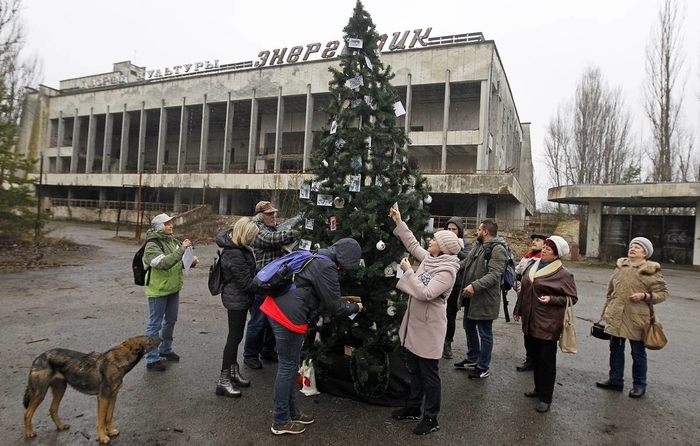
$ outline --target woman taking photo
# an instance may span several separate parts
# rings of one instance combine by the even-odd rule
[[[259,231],[258,227],[249,217],[243,217],[236,222],[232,229],[223,231],[217,235],[216,241],[218,246],[224,249],[220,259],[224,286],[221,295],[222,302],[228,313],[228,321],[229,331],[223,354],[223,359],[221,373],[216,389],[216,395],[231,397],[241,397],[241,392],[237,387],[248,387],[251,383],[241,375],[239,365],[237,361],[239,345],[243,337],[247,313],[253,302],[255,292],[257,288],[253,283],[256,271],[255,257],[250,246]]]
[[[577,290],[573,275],[563,265],[560,259],[569,253],[569,246],[563,238],[558,236],[551,236],[545,240],[541,253],[541,257],[529,266],[523,274],[520,293],[514,311],[514,320],[519,322],[522,317],[522,330],[525,336],[526,349],[532,358],[535,390],[525,393],[525,397],[538,398],[539,401],[535,408],[537,412],[544,413],[549,411],[551,406],[556,376],[556,364],[557,344],[563,329],[563,321],[567,303],[567,298],[571,298],[572,306],[577,303]]]
[[[612,336],[610,341],[609,380],[595,383],[597,387],[620,392],[623,390],[625,357],[624,352],[626,338],[630,341],[632,361],[633,389],[628,393],[631,398],[638,398],[644,395],[647,387],[647,360],[646,349],[643,342],[644,326],[650,319],[650,305],[655,305],[666,300],[668,296],[666,283],[661,274],[659,264],[648,260],[653,253],[653,244],[645,237],[637,237],[630,242],[627,258],[620,258],[617,262],[617,267],[609,282],[606,299],[601,318],[606,321],[605,332]]]

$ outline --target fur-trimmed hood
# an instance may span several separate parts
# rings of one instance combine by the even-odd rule
[[[661,265],[658,263],[653,261],[645,260],[643,263],[636,267],[638,269],[637,273],[641,275],[651,275],[661,270]],[[618,259],[616,267],[620,268],[625,267],[634,267],[630,262],[629,258],[624,257]]]

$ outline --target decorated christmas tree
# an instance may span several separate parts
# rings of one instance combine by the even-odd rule
[[[399,96],[390,82],[394,76],[390,66],[384,66],[378,47],[379,36],[370,16],[359,0],[344,31],[345,48],[340,57],[340,69],[330,68],[333,77],[329,84],[331,100],[327,110],[329,123],[322,130],[319,148],[312,153],[311,170],[315,178],[301,187],[301,248],[312,250],[329,246],[340,238],[351,237],[361,243],[364,266],[357,271],[341,272],[341,289],[344,295],[360,296],[365,309],[355,319],[320,317],[318,326],[309,333],[307,359],[313,360],[320,389],[333,393],[340,388],[345,375],[348,385],[342,395],[380,404],[403,402],[384,398],[390,387],[390,369],[403,367],[390,363],[399,357],[399,329],[408,298],[395,289],[397,264],[405,254],[405,248],[392,232],[395,226],[389,215],[390,206],[398,206],[404,219],[419,240],[423,237],[430,217],[427,205],[431,200],[428,194],[426,179],[409,165],[407,148],[408,140],[404,129],[396,125],[404,109]],[[402,399],[407,395],[393,395]],[[330,379],[334,385],[325,385]]]

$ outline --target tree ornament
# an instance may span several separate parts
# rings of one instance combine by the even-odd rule
[[[377,242],[376,247],[377,250],[382,251],[386,248],[386,243],[381,240]]]
[[[431,195],[427,195],[424,199],[423,201],[427,204],[431,204],[433,199],[432,199]]]
[[[321,164],[322,164],[323,167],[328,167],[329,163],[328,165],[328,162],[324,159]]]

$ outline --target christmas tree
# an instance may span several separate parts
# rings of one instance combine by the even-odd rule
[[[329,246],[340,238],[351,237],[361,243],[364,266],[357,271],[341,272],[341,288],[344,295],[360,296],[365,310],[354,319],[321,317],[317,328],[310,333],[312,343],[306,359],[313,359],[320,388],[340,356],[347,365],[357,399],[371,400],[382,396],[389,384],[389,356],[399,350],[398,332],[408,298],[395,289],[397,264],[405,254],[405,248],[392,232],[395,226],[389,215],[389,207],[396,204],[418,240],[422,238],[430,217],[426,204],[430,201],[426,179],[409,165],[407,146],[409,141],[403,128],[396,127],[397,117],[403,109],[399,96],[390,83],[394,76],[390,66],[384,67],[378,47],[379,36],[370,16],[358,0],[348,24],[344,29],[345,48],[340,57],[340,69],[330,68],[332,79],[329,83],[331,101],[326,111],[329,117],[327,126],[322,129],[319,148],[312,153],[311,171],[314,175],[314,180],[304,184],[300,192],[302,213],[300,245],[303,250]]]

